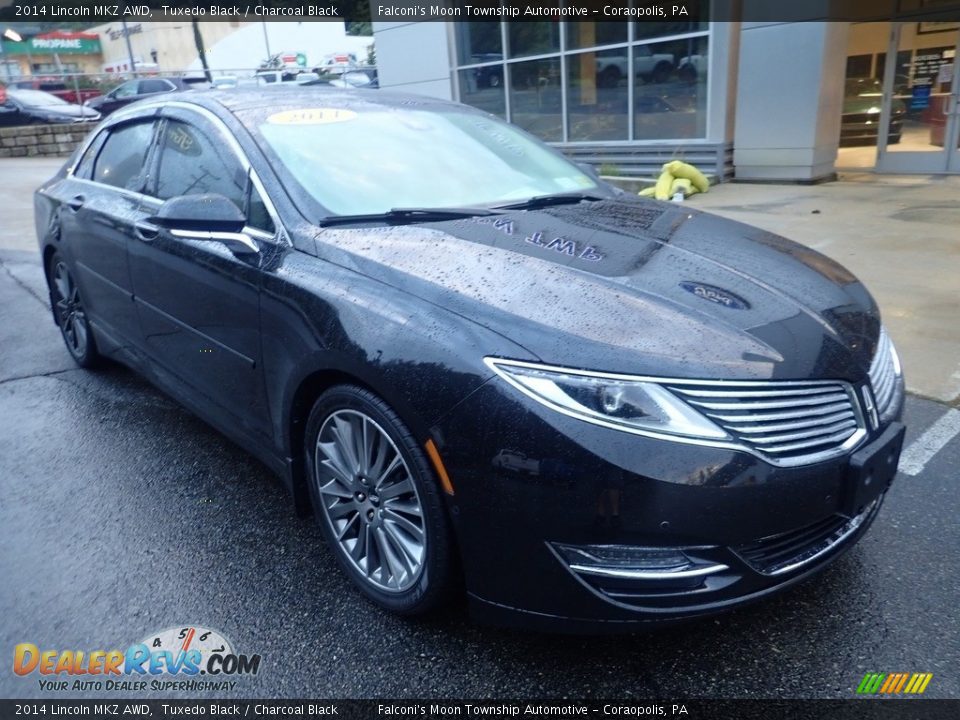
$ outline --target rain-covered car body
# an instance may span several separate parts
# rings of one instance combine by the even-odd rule
[[[300,510],[308,506],[302,433],[311,403],[324,388],[345,380],[368,388],[388,402],[421,443],[433,442],[452,482],[444,501],[457,538],[466,589],[476,614],[496,621],[578,630],[621,630],[718,611],[789,586],[823,568],[862,535],[876,514],[899,455],[903,390],[899,366],[872,297],[858,280],[833,260],[765,231],[677,205],[640,199],[609,187],[522,133],[477,110],[429,98],[314,88],[283,89],[189,94],[176,102],[141,104],[110,119],[60,174],[37,191],[35,217],[45,259],[59,251],[75,270],[101,351],[131,365],[252,452],[283,477]],[[180,162],[189,175],[204,137],[216,138],[236,163],[221,187],[237,187],[249,245],[186,239],[146,229],[168,201],[160,190],[164,162]],[[140,123],[149,147],[131,187],[103,187],[97,167],[114,134]],[[451,198],[479,187],[499,199],[450,212]],[[657,399],[637,416],[624,416],[620,391]],[[440,210],[396,210],[425,195],[443,200]],[[487,176],[466,173],[463,157],[487,166]],[[675,421],[703,428],[697,437],[672,429]],[[567,191],[530,197],[555,181]],[[527,162],[548,171],[520,173]],[[445,155],[452,136],[464,144]],[[652,427],[664,407],[663,430]]]

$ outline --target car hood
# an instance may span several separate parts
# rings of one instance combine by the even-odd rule
[[[428,224],[360,229],[326,229],[318,237],[318,252],[367,274],[463,316],[509,338],[545,363],[606,371],[681,377],[748,379],[841,378],[857,381],[864,377],[879,334],[877,306],[861,283],[841,266],[817,252],[757,228],[670,203],[624,198]]]
[[[61,118],[78,118],[86,116],[92,119],[96,116],[97,112],[89,107],[85,108],[79,105],[56,105],[30,108],[33,114],[51,117]]]

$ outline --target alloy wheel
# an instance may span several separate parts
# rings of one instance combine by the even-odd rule
[[[345,409],[333,412],[324,420],[318,435],[314,464],[315,478],[322,513],[332,531],[339,550],[367,583],[382,591],[399,594],[409,589],[418,581],[423,569],[426,552],[426,529],[423,506],[407,463],[395,444],[381,426],[369,416],[357,410]]]
[[[80,358],[85,356],[88,346],[88,331],[85,312],[79,297],[79,291],[67,267],[63,261],[58,261],[55,267],[53,275],[54,300],[58,321],[69,350],[75,357]]]

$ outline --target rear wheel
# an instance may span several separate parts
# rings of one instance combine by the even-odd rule
[[[358,587],[370,599],[385,609],[404,615],[424,614],[444,600],[452,580],[452,539],[440,492],[427,458],[403,422],[383,400],[361,387],[342,385],[327,390],[315,403],[307,424],[306,460],[310,475],[310,487],[316,518],[339,564]]]
[[[59,254],[54,254],[51,259],[48,272],[48,282],[51,293],[51,301],[58,325],[68,350],[73,358],[81,367],[88,368],[96,366],[101,360],[76,283],[68,267]]]

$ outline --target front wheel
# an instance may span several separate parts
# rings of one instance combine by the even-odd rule
[[[63,338],[69,352],[77,364],[85,368],[91,368],[100,363],[100,357],[77,285],[68,267],[59,254],[54,254],[49,265],[48,276],[52,307]]]
[[[305,447],[311,494],[316,518],[340,566],[367,597],[385,609],[404,615],[421,615],[435,608],[445,597],[452,584],[452,538],[440,491],[425,453],[394,411],[380,398],[363,388],[342,384],[326,391],[315,403],[307,423]]]

